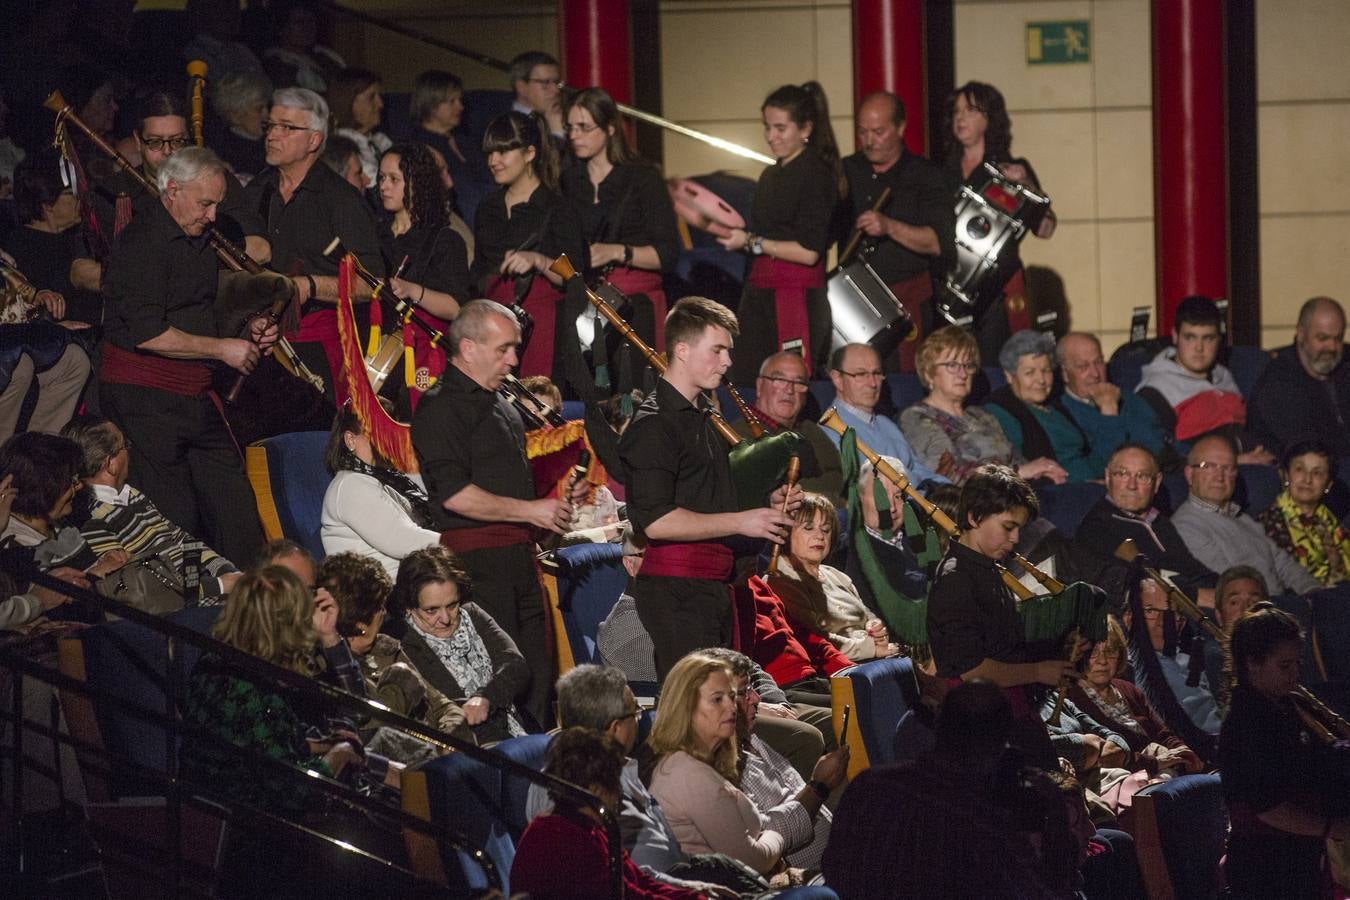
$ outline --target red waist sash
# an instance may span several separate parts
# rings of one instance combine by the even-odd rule
[[[775,290],[775,315],[777,326],[779,350],[789,341],[800,340],[804,358],[810,375],[812,352],[809,342],[809,322],[805,291],[824,287],[824,265],[806,266],[763,255],[754,258],[748,282],[752,288]]]
[[[482,549],[501,548],[530,543],[532,539],[529,528],[523,525],[506,523],[497,523],[476,527],[449,529],[440,534],[440,544],[456,553],[464,553]]]
[[[685,543],[654,543],[648,547],[641,569],[642,575],[710,580],[728,582],[732,573],[734,558],[732,551],[724,545],[716,542],[689,542]]]
[[[533,319],[533,330],[529,341],[520,359],[519,376],[524,377],[535,375],[552,376],[555,333],[558,306],[562,296],[541,272],[535,274],[529,290],[521,304]],[[487,297],[510,307],[515,301],[515,278],[499,277],[488,284]]]
[[[322,347],[329,369],[330,377],[327,382],[332,386],[335,404],[341,409],[348,399],[346,381],[342,375],[344,367],[341,343],[338,329],[336,308],[329,307],[311,311],[301,318],[299,328],[289,339],[294,343],[319,343]]]
[[[108,342],[103,342],[99,378],[103,382],[153,388],[184,396],[195,397],[208,393],[211,388],[211,370],[204,362],[172,359],[154,355],[130,352]]]
[[[889,285],[891,291],[909,313],[913,329],[897,348],[901,372],[915,372],[914,359],[917,347],[923,338],[923,304],[933,296],[933,282],[930,273],[924,272]]]
[[[606,280],[625,295],[644,294],[653,304],[655,331],[655,349],[664,353],[664,323],[667,311],[667,300],[660,273],[628,267],[617,267],[606,276]]]

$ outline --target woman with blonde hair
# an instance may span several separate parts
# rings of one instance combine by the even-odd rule
[[[1062,484],[1068,475],[1055,460],[1043,457],[1027,462],[1015,448],[992,413],[978,406],[968,407],[967,402],[980,368],[980,355],[976,340],[969,332],[959,326],[948,326],[931,333],[920,346],[915,357],[916,373],[928,392],[923,400],[905,409],[900,416],[899,426],[918,457],[934,471],[940,471],[958,485],[984,463],[1000,463],[1014,467],[1019,476],[1029,481],[1043,479]]]
[[[736,728],[737,700],[729,667],[722,660],[701,651],[685,655],[672,669],[664,682],[656,721],[646,743],[651,761],[650,790],[663,810],[685,854],[722,853],[744,863],[763,875],[780,869],[787,842],[782,834],[767,829],[763,815],[738,787]]]

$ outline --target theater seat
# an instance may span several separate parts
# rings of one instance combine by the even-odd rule
[[[402,783],[402,804],[404,811],[444,828],[464,840],[472,851],[481,851],[498,873],[503,895],[509,896],[509,875],[516,848],[505,824],[506,818],[501,802],[502,772],[461,753],[451,753],[404,771]],[[487,890],[490,883],[485,868],[465,849],[456,850],[409,829],[404,830],[413,872],[421,879],[447,885],[456,895]]]
[[[1219,896],[1218,881],[1219,865],[1224,849],[1227,821],[1219,776],[1211,774],[1179,776],[1169,781],[1145,787],[1133,796],[1134,835],[1140,869],[1147,894],[1151,900],[1171,900],[1175,898],[1205,900]]]
[[[627,586],[628,574],[622,564],[622,545],[607,543],[583,543],[560,549],[556,554],[558,603],[571,651],[574,664],[602,663],[596,648],[598,626],[608,615]]]
[[[285,537],[303,546],[319,561],[325,556],[320,536],[320,525],[323,497],[332,478],[322,462],[328,439],[328,432],[283,433],[246,447],[246,471],[254,493],[265,536],[269,541]]]
[[[1040,515],[1052,522],[1065,538],[1072,539],[1078,526],[1086,515],[1106,493],[1104,485],[1088,482],[1071,482],[1058,485],[1036,485],[1035,491],[1040,504]]]
[[[830,679],[833,717],[833,727],[837,735],[843,724],[843,710],[845,705],[851,706],[852,712],[848,733],[842,738],[850,747],[849,779],[871,766],[894,762],[896,732],[902,717],[919,703],[920,692],[911,660],[906,657],[865,662],[837,673]]]
[[[812,379],[809,386],[809,391],[812,400],[821,414],[833,405],[836,393],[833,383],[828,379]]]
[[[1234,346],[1229,349],[1228,366],[1244,398],[1250,399],[1254,386],[1273,357],[1273,353],[1259,347]]]
[[[529,821],[526,812],[528,795],[531,784],[526,778],[514,776],[508,773],[502,773],[501,803],[506,825],[513,840],[519,839]],[[552,734],[532,734],[508,739],[497,744],[493,749],[514,761],[542,772],[546,754],[553,738]]]
[[[922,400],[926,392],[916,373],[894,373],[886,376],[886,383],[896,410],[901,411]]]

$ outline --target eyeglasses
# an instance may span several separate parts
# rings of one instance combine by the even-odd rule
[[[262,132],[265,136],[272,131],[278,129],[282,130],[288,135],[298,132],[312,131],[315,129],[283,122],[274,122],[266,121],[262,123]]]
[[[1120,652],[1117,650],[1108,650],[1105,645],[1099,645],[1091,652],[1090,659],[1093,660],[1111,661],[1120,659]]]
[[[184,135],[170,138],[152,137],[141,135],[140,140],[149,151],[160,152],[167,149],[171,152],[181,149],[189,144],[189,138]]]
[[[1165,607],[1161,608],[1153,607],[1143,607],[1142,609],[1143,615],[1147,618],[1156,618],[1162,615],[1169,610]]]
[[[612,721],[623,722],[630,719],[639,719],[642,714],[642,710],[636,707],[630,710],[626,710],[623,715],[616,718]]]
[[[768,381],[777,384],[790,386],[791,390],[797,393],[801,393],[807,391],[809,387],[809,382],[805,380],[801,380],[775,375],[759,376]]]
[[[968,374],[973,374],[978,371],[979,366],[972,362],[962,362],[961,361],[945,361],[936,363],[935,365],[946,370],[951,373],[955,374],[961,372]]]
[[[420,617],[428,621],[434,621],[443,614],[449,620],[459,613],[461,606],[461,602],[455,602],[447,605],[431,608],[430,609],[418,607],[415,611]]]
[[[884,378],[884,373],[879,370],[866,370],[850,372],[840,370],[840,374],[855,379],[875,379],[880,380]]]
[[[528,83],[543,86],[551,86],[560,87],[562,83],[559,79],[537,78],[528,78],[524,80]]]
[[[593,124],[575,124],[569,123],[564,126],[564,131],[569,134],[588,134],[599,129],[600,126]]]
[[[1150,481],[1156,477],[1156,473],[1150,472],[1134,472],[1124,469],[1114,469],[1107,472],[1109,476],[1120,480],[1141,482],[1142,481]]]
[[[1220,475],[1229,476],[1235,475],[1238,471],[1238,465],[1222,463],[1203,461],[1194,464],[1190,464],[1190,467],[1204,471],[1214,471]]]

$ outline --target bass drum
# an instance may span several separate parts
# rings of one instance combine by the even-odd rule
[[[882,279],[864,259],[856,259],[848,264],[834,271],[827,280],[826,288],[832,323],[831,352],[851,343],[863,343],[872,345],[884,360],[914,328],[910,314]]]

